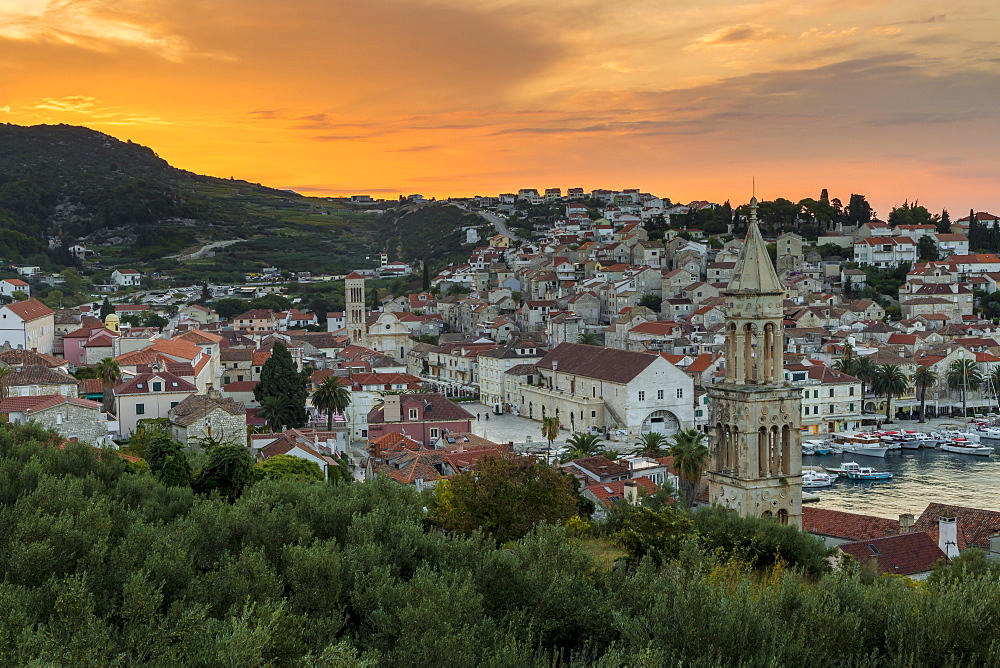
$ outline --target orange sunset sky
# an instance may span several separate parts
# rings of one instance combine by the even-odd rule
[[[1000,4],[996,0],[936,2],[909,0],[731,1],[583,0],[0,0],[0,122],[80,124],[150,146],[174,165],[200,173],[241,178],[307,194],[444,195],[496,194],[524,187],[638,188],[680,201],[697,199],[747,201],[753,174],[759,198],[818,196],[823,186],[846,203],[851,192],[864,193],[883,218],[892,205],[917,198],[934,212],[946,206],[956,218],[973,208],[1000,213],[996,157],[1000,146]]]

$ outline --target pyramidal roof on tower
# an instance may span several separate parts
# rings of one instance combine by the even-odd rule
[[[728,291],[761,292],[782,292],[782,287],[772,263],[757,223],[756,216],[757,201],[755,197],[751,201],[751,216],[748,231],[736,265],[732,280],[728,287]]]

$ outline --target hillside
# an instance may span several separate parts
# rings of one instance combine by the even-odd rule
[[[48,239],[59,236],[65,246],[81,242],[96,253],[97,262],[106,267],[131,265],[206,278],[271,265],[281,269],[338,272],[354,266],[364,266],[373,252],[377,216],[343,201],[311,198],[242,181],[201,176],[172,167],[151,149],[85,128],[67,125],[26,127],[0,124],[0,259],[41,265],[53,271],[72,262],[64,248],[48,249]],[[211,257],[196,259],[166,259],[175,255],[185,256],[214,241],[240,241]]]

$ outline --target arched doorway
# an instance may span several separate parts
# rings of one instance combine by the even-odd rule
[[[649,414],[644,420],[639,431],[643,434],[653,432],[659,433],[665,436],[670,436],[676,433],[680,430],[680,423],[677,417],[672,412],[665,410],[658,410]]]

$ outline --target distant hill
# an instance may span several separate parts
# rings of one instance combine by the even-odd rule
[[[53,271],[74,263],[66,248],[79,241],[95,252],[92,257],[104,267],[132,266],[168,272],[189,280],[227,280],[258,267],[275,266],[282,270],[340,273],[350,269],[374,266],[376,253],[387,250],[392,260],[418,261],[429,257],[435,266],[461,258],[470,248],[460,227],[485,223],[481,219],[456,207],[440,204],[387,203],[378,214],[373,206],[358,206],[341,199],[309,197],[244,181],[203,176],[173,167],[147,147],[80,126],[58,125],[20,126],[0,123],[0,260],[37,264]],[[238,241],[209,253],[196,252],[214,241]],[[59,238],[63,245],[49,248],[51,238]]]
[[[339,271],[364,261],[373,251],[373,237],[378,217],[342,201],[306,197],[242,181],[200,176],[171,166],[151,149],[82,127],[63,125],[18,126],[0,124],[0,259],[59,268],[72,262],[64,248],[48,249],[49,238],[60,237],[64,246],[81,241],[98,253],[98,261],[107,266],[137,265],[180,273],[209,274],[272,265],[288,270]],[[208,258],[186,259],[187,255],[210,241],[241,240]]]

